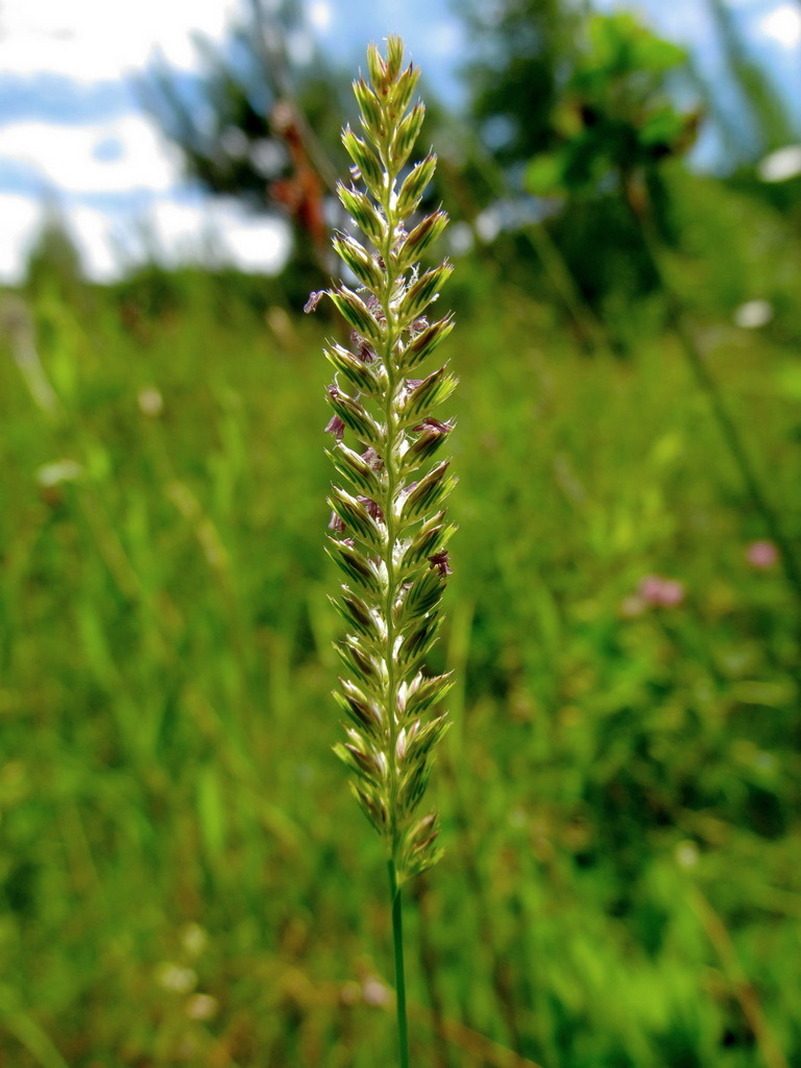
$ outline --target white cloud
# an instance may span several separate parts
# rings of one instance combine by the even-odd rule
[[[184,69],[195,69],[198,58],[191,41],[191,31],[199,31],[217,40],[221,39],[232,16],[239,8],[235,0],[141,0],[134,3],[102,3],[92,0],[4,0],[0,10],[0,36],[3,46],[3,69],[9,73],[28,74],[44,71],[63,74],[84,83],[118,76],[142,68],[152,57],[155,49],[160,49],[171,63]]]
[[[285,264],[291,252],[291,239],[287,225],[274,219],[267,220],[239,219],[233,217],[228,221],[227,228],[223,234],[223,242],[227,250],[228,259],[241,270],[255,273],[276,274]]]
[[[429,29],[426,39],[429,54],[439,57],[460,56],[464,50],[464,37],[461,26],[452,19],[445,21],[435,22]]]
[[[163,191],[173,187],[180,181],[180,164],[177,151],[166,143],[143,116],[129,115],[107,123],[78,126],[68,126],[32,121],[4,125],[0,139],[0,158],[28,165],[37,175],[43,187],[74,193],[109,193],[141,189]]]
[[[762,34],[775,40],[784,47],[790,49],[798,45],[801,40],[801,9],[789,3],[784,3],[777,7],[769,14],[759,21],[758,27]]]
[[[274,275],[283,266],[289,253],[291,240],[287,226],[275,218],[255,215],[246,211],[237,201],[225,198],[195,204],[177,203],[165,198],[155,203],[143,221],[141,251],[156,255],[160,262],[173,266],[188,262],[197,262],[211,265],[232,264],[243,270]]]
[[[333,17],[333,13],[331,5],[327,0],[312,0],[308,7],[308,19],[311,26],[317,31],[323,33],[328,30],[331,25]]]
[[[66,217],[65,221],[81,255],[81,261],[88,276],[97,281],[109,281],[120,274],[120,258],[116,247],[114,218],[99,210],[80,205],[64,213]]]
[[[58,216],[76,244],[86,275],[96,281],[111,281],[137,263],[153,259],[169,267],[193,262],[214,267],[229,264],[248,272],[274,274],[282,268],[289,254],[291,240],[287,226],[274,218],[249,214],[236,201],[224,199],[190,204],[179,202],[167,197],[151,200],[146,208],[112,211],[62,200],[57,204]],[[34,198],[15,194],[0,194],[0,230],[5,238],[0,245],[0,282],[13,285],[21,280],[27,257],[52,206]]]
[[[69,206],[59,202],[56,207],[56,219],[65,228],[78,250],[84,270],[89,277],[97,281],[105,281],[116,277],[123,265],[118,251],[114,217],[97,209],[81,205]],[[0,194],[0,228],[5,239],[0,246],[0,283],[13,285],[22,281],[28,256],[35,244],[44,225],[53,216],[53,204],[31,197],[14,194]]]

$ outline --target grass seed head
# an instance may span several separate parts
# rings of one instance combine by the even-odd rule
[[[367,50],[368,77],[356,79],[353,89],[360,112],[361,136],[346,126],[341,139],[353,163],[351,185],[340,185],[337,192],[353,228],[333,234],[333,246],[356,287],[341,283],[311,296],[305,310],[313,311],[326,294],[351,328],[350,347],[330,342],[324,351],[336,374],[326,396],[334,413],[325,430],[335,439],[328,451],[336,476],[329,499],[332,515],[328,550],[347,578],[336,603],[349,631],[336,645],[347,673],[336,696],[345,720],[346,739],[334,749],[350,770],[354,795],[383,840],[400,882],[429,868],[439,856],[437,815],[417,812],[429,778],[435,746],[448,726],[444,714],[435,711],[451,684],[449,675],[429,676],[422,667],[441,627],[441,600],[451,569],[446,544],[454,529],[445,522],[444,502],[454,483],[447,459],[426,470],[426,462],[448,440],[454,424],[434,416],[433,409],[447,399],[457,382],[446,366],[427,370],[422,366],[454,326],[450,314],[430,324],[425,314],[453,269],[448,262],[424,270],[419,259],[441,234],[448,220],[442,209],[418,218],[419,205],[436,169],[436,157],[430,153],[411,167],[407,165],[425,118],[424,104],[412,100],[419,75],[414,65],[405,66],[401,38],[389,37],[384,55],[373,45]],[[418,379],[408,375],[421,367]]]

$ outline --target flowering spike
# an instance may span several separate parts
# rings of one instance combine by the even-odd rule
[[[360,296],[344,285],[340,285],[336,290],[329,293],[330,297],[342,315],[355,330],[375,341],[379,340],[381,336],[381,329],[365,301]]]
[[[398,35],[390,35],[387,40],[387,46],[386,65],[388,78],[390,82],[398,83],[403,59],[404,48],[402,40]]]
[[[383,121],[380,102],[363,78],[358,78],[353,84],[353,91],[360,109],[362,126],[366,130],[371,127],[376,128],[380,127]]]
[[[416,164],[412,169],[402,185],[398,194],[397,210],[404,217],[413,213],[418,207],[424,191],[434,175],[437,159],[435,155],[429,154],[426,158]]]
[[[361,244],[348,235],[344,234],[336,234],[332,242],[338,255],[350,269],[361,284],[375,294],[379,291],[383,281],[383,275],[377,262]]]
[[[404,259],[411,263],[423,253],[440,235],[447,224],[447,216],[439,210],[427,216],[413,229],[404,242],[401,252]]]
[[[403,114],[409,105],[413,94],[419,80],[419,72],[410,64],[397,81],[396,90],[393,102],[396,114]]]
[[[453,328],[453,318],[450,313],[440,320],[429,326],[424,327],[412,340],[404,354],[404,370],[410,370],[422,363],[447,336]]]
[[[364,360],[335,343],[325,350],[325,355],[336,371],[340,373],[353,385],[358,389],[372,395],[381,388],[373,372]]]
[[[338,196],[343,206],[358,227],[370,240],[377,248],[385,240],[387,232],[386,221],[378,208],[360,191],[352,187],[347,187],[339,183],[337,189]],[[312,293],[312,298],[318,295]]]
[[[373,44],[368,46],[367,54],[368,68],[371,81],[378,94],[385,95],[387,86],[388,76],[387,66],[377,47]]]
[[[416,424],[425,413],[444,401],[456,387],[457,383],[456,379],[448,372],[447,365],[443,365],[417,384],[406,397],[402,410],[404,422],[408,424]],[[435,420],[434,424],[441,428],[445,425]]]
[[[342,143],[351,159],[365,180],[375,183],[380,182],[382,173],[380,161],[371,149],[347,127],[342,132]]]
[[[439,287],[446,281],[453,268],[450,263],[445,262],[439,266],[428,271],[415,281],[404,294],[400,314],[409,322],[415,321],[429,304],[437,299]]]
[[[345,718],[346,738],[335,750],[353,774],[353,793],[382,838],[399,883],[431,866],[438,857],[436,816],[417,811],[431,770],[435,745],[447,726],[443,715],[432,711],[451,686],[449,675],[427,676],[420,667],[435,641],[441,624],[440,604],[451,570],[446,545],[455,528],[446,522],[442,504],[454,482],[447,461],[415,474],[449,437],[454,425],[433,416],[434,407],[449,396],[457,381],[445,367],[409,377],[453,328],[450,314],[431,324],[422,315],[450,274],[450,263],[422,271],[418,258],[443,231],[448,217],[440,209],[419,220],[412,218],[435,171],[436,157],[430,153],[401,179],[426,113],[422,103],[412,101],[419,74],[413,66],[404,67],[401,38],[390,37],[384,56],[372,45],[367,56],[368,76],[354,82],[362,137],[345,128],[342,141],[355,166],[354,184],[338,186],[338,197],[362,236],[336,232],[332,244],[357,286],[338,285],[325,292],[353,330],[349,348],[329,342],[324,351],[336,374],[327,396],[334,415],[327,428],[335,440],[328,450],[337,478],[328,500],[333,511],[329,552],[348,579],[335,603],[349,631],[336,647],[349,675],[336,698]]]
[[[394,159],[399,162],[401,166],[406,162],[420,133],[425,116],[425,106],[421,103],[417,103],[412,109],[401,121],[395,129],[391,144],[391,149]]]

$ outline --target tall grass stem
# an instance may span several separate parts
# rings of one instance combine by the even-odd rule
[[[394,861],[391,857],[388,861],[388,869],[392,915],[393,945],[396,996],[396,1008],[399,1060],[400,1068],[409,1068],[408,1029],[403,931],[403,909],[402,892],[397,880],[397,875]]]

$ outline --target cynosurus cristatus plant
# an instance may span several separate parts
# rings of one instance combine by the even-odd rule
[[[369,84],[361,77],[354,84],[363,136],[346,127],[341,139],[353,163],[351,185],[339,185],[339,198],[363,239],[338,231],[332,243],[356,283],[325,291],[352,329],[349,348],[330,341],[324,351],[335,372],[327,397],[334,414],[327,427],[334,440],[329,452],[337,477],[332,489],[329,552],[347,578],[335,603],[350,629],[337,646],[347,671],[335,696],[346,719],[346,739],[335,750],[353,774],[352,788],[364,812],[383,839],[387,856],[392,904],[401,1065],[408,1065],[400,887],[404,881],[430,867],[439,858],[437,814],[418,810],[428,781],[433,750],[447,723],[437,705],[449,687],[449,675],[427,675],[422,665],[437,636],[441,620],[440,604],[450,567],[446,545],[454,529],[446,520],[443,504],[455,481],[439,452],[454,426],[433,414],[457,384],[446,364],[426,373],[425,361],[453,327],[451,314],[430,322],[426,313],[452,269],[447,261],[424,271],[419,258],[444,229],[448,218],[440,209],[417,219],[422,196],[433,175],[437,159],[432,153],[410,168],[408,160],[425,116],[422,102],[411,103],[419,71],[404,64],[402,39],[389,37],[385,57],[372,45],[368,51]],[[311,296],[307,310],[312,310],[324,293]]]

